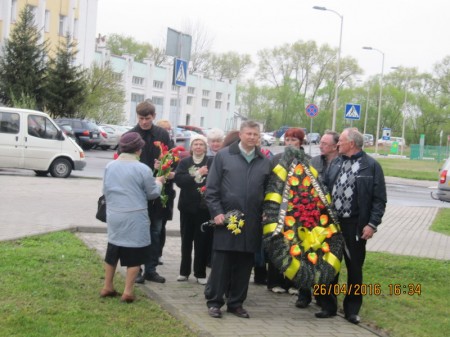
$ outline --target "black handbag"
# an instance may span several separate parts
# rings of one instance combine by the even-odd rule
[[[106,202],[105,197],[103,194],[98,200],[98,205],[96,214],[96,218],[101,221],[104,222],[106,222]]]

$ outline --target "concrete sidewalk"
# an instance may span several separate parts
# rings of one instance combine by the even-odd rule
[[[275,294],[268,291],[266,287],[250,284],[248,298],[244,305],[251,315],[251,319],[241,319],[225,313],[223,319],[213,319],[208,316],[203,293],[204,286],[198,285],[193,277],[187,282],[177,282],[180,259],[179,216],[175,213],[174,220],[168,223],[168,236],[164,253],[164,265],[158,268],[159,273],[167,278],[166,284],[160,284],[149,282],[142,286],[151,299],[155,300],[165,309],[188,325],[201,336],[313,336],[374,336],[378,335],[363,324],[353,325],[340,316],[329,319],[318,319],[313,315],[319,309],[314,304],[305,309],[297,309],[294,305],[296,297],[285,294]],[[66,229],[79,230],[77,234],[87,245],[103,256],[107,244],[105,224],[95,220],[96,202],[101,193],[102,181],[98,179],[83,179],[79,178],[57,179],[46,177],[22,176],[0,174],[0,240],[12,240],[27,236]],[[394,207],[388,206],[383,223],[375,237],[368,242],[368,250],[441,259],[450,259],[449,237],[426,230],[433,220],[438,208],[422,207]],[[413,248],[410,244],[413,240],[417,243]]]

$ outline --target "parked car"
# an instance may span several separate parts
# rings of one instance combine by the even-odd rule
[[[436,192],[431,192],[431,197],[434,199],[443,201],[448,202],[450,202],[450,157],[449,157],[441,168],[438,183],[438,191]]]
[[[264,146],[270,146],[274,144],[276,140],[276,139],[272,134],[268,133],[261,133],[261,145]]]
[[[364,145],[367,146],[373,146],[374,144],[374,136],[371,134],[366,134],[362,135],[364,136]]]
[[[102,126],[98,126],[100,131],[101,139],[101,140],[99,144],[94,147],[96,148],[100,148],[103,150],[107,150],[110,148],[114,149],[114,150],[118,148],[118,144],[119,142],[120,136],[116,129],[110,126],[104,125],[100,125]]]
[[[71,126],[74,131],[77,143],[84,149],[90,149],[95,146],[99,144],[101,141],[100,131],[98,127],[95,123],[88,120],[83,119],[65,118],[61,118],[54,120],[60,125],[66,124]]]
[[[318,133],[309,133],[308,135],[307,133],[305,140],[305,144],[319,144],[320,140],[320,134]]]
[[[63,124],[59,125],[58,123],[58,125],[62,131],[66,136],[71,138],[75,141],[76,141],[76,137],[74,132],[71,126],[67,124]]]
[[[70,176],[72,170],[81,170],[86,166],[85,155],[83,151],[71,138],[64,136],[62,131],[54,121],[45,113],[33,110],[0,107],[0,168],[13,168],[33,170],[39,176],[47,176],[49,172],[53,177],[64,178]]]
[[[399,147],[405,145],[406,147],[406,144],[403,138],[401,137],[395,137],[391,136],[389,140],[386,140],[382,138],[378,139],[377,143],[379,144],[377,145],[390,146],[391,146],[393,142],[397,142]]]
[[[292,127],[290,126],[281,126],[279,129],[274,132],[273,136],[276,138],[281,138],[287,130],[288,129]]]

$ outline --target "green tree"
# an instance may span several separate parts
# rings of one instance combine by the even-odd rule
[[[76,53],[76,45],[68,34],[64,41],[59,44],[55,58],[50,60],[45,88],[45,107],[55,118],[60,117],[72,117],[76,116],[85,99],[85,80],[84,75],[85,71],[79,66],[74,65]]]
[[[27,107],[43,110],[45,76],[46,70],[46,64],[45,59],[47,46],[45,42],[40,42],[40,36],[34,20],[34,16],[29,6],[25,6],[24,10],[19,14],[19,19],[12,29],[10,37],[3,47],[3,57],[0,58],[0,100],[6,105],[12,105],[16,99],[31,104],[35,103],[35,106]]]
[[[125,101],[125,92],[121,84],[120,74],[115,73],[109,64],[102,65],[94,64],[88,71],[86,82],[86,99],[83,105],[80,109],[82,113],[77,117],[93,119],[99,123],[120,124],[124,122],[123,108]]]
[[[161,48],[155,47],[148,43],[139,42],[132,37],[118,34],[112,34],[107,36],[106,41],[106,47],[110,50],[112,54],[117,55],[129,54],[134,56],[134,60],[138,62],[143,62],[144,59],[147,58],[151,59],[155,65],[161,65],[167,61],[167,57],[165,54],[165,50]]]
[[[217,54],[210,54],[208,60],[207,72],[206,75],[211,77],[215,77],[220,80],[226,79],[239,80],[246,72],[252,64],[250,55],[240,55],[235,52],[227,52],[229,53]]]

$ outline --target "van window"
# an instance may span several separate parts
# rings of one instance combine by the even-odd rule
[[[33,115],[29,115],[27,120],[28,124],[28,134],[35,137],[47,139],[57,139],[57,135],[58,131],[54,125],[50,121],[48,118],[41,116]]]
[[[20,127],[20,115],[16,113],[2,112],[0,110],[0,132],[3,133],[17,134],[19,131]]]

